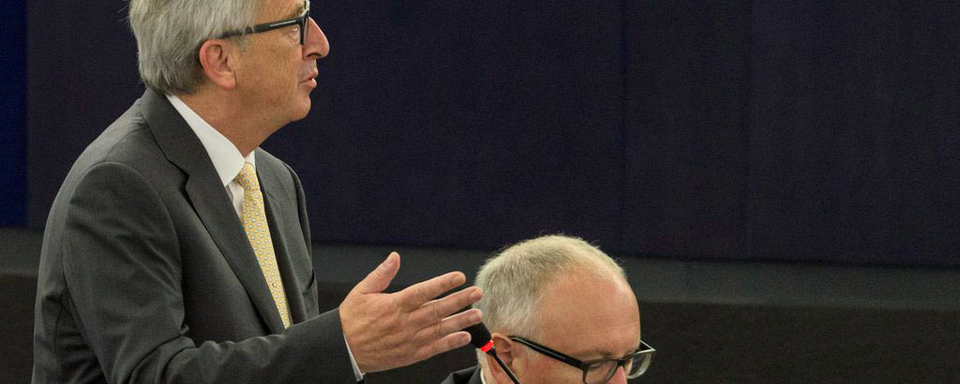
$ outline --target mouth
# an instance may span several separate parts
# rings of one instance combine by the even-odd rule
[[[318,72],[319,71],[315,70],[309,74],[309,76],[302,80],[301,81],[300,83],[312,87],[316,87],[317,83],[316,79],[318,76]]]

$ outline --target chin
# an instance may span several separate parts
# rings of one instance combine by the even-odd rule
[[[294,111],[293,111],[291,116],[293,121],[301,120],[308,115],[311,108],[311,102],[308,97],[306,100],[299,103]]]

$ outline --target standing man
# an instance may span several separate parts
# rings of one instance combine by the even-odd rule
[[[643,374],[649,365],[655,350],[640,339],[640,321],[637,301],[621,267],[603,252],[580,239],[553,235],[526,241],[510,247],[484,264],[477,275],[476,284],[484,290],[484,296],[475,306],[483,311],[484,322],[490,330],[496,352],[523,384],[592,384],[613,383],[620,384]],[[511,379],[492,357],[478,351],[479,366],[451,374],[442,384],[512,384]]]
[[[341,383],[362,380],[362,374],[410,364],[469,343],[469,335],[458,330],[481,321],[478,309],[454,315],[455,311],[480,299],[480,289],[470,287],[439,299],[435,297],[464,283],[465,277],[456,271],[391,294],[382,293],[400,268],[400,256],[394,253],[354,287],[338,309],[319,315],[317,283],[310,255],[311,245],[303,191],[294,171],[258,146],[279,128],[308,114],[318,73],[316,61],[330,52],[326,38],[310,14],[310,0],[131,0],[129,19],[138,43],[140,76],[149,90],[89,146],[72,167],[52,207],[44,236],[36,305],[33,383]]]

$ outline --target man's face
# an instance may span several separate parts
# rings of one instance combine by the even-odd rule
[[[263,121],[256,122],[265,128],[278,128],[292,121],[301,119],[307,115],[311,106],[310,93],[316,86],[317,69],[316,60],[327,55],[329,51],[329,43],[317,24],[312,18],[307,21],[305,40],[301,46],[299,26],[290,26],[250,36],[248,49],[240,55],[237,73],[237,86],[243,99],[243,105]],[[305,4],[303,0],[267,0],[255,22],[258,24],[293,18],[302,14]]]
[[[531,340],[582,361],[604,358],[619,358],[636,351],[640,337],[640,322],[637,302],[631,287],[623,280],[601,280],[584,273],[575,273],[552,282],[545,292],[540,310],[541,318],[541,335]],[[571,384],[582,383],[582,371],[574,367],[544,355],[514,341],[512,348],[516,373],[523,384]],[[626,383],[625,372],[619,367],[608,383]],[[515,335],[528,338],[530,335]]]

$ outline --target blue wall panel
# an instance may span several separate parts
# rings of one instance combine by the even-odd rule
[[[670,2],[637,0],[585,3],[575,0],[542,2],[374,0],[320,3],[314,15],[332,43],[331,55],[322,61],[311,115],[279,131],[264,146],[295,167],[305,184],[315,241],[492,248],[546,232],[564,232],[584,237],[612,251],[668,257],[940,266],[960,266],[960,129],[960,6],[955,2],[911,2],[875,0],[849,5],[826,1],[792,2],[743,0]],[[124,19],[125,0],[92,0],[95,6],[52,8],[37,0],[27,4],[29,25],[58,27],[30,29],[28,43],[29,224],[41,228],[63,177],[78,154],[143,91],[136,74],[136,47]],[[4,164],[4,177],[23,168]]]
[[[18,226],[26,224],[26,165],[25,148],[26,144],[25,105],[26,78],[25,61],[26,37],[24,0],[5,0],[0,10],[0,91],[0,144],[2,148],[0,152],[0,226]]]
[[[750,41],[749,37],[750,1],[678,1],[636,0],[627,2],[624,40],[628,65],[626,74],[625,157],[623,249],[638,253],[701,258],[748,258],[746,212],[748,171],[745,115],[748,95]]]
[[[127,0],[93,0],[71,7],[52,7],[45,1],[31,1],[27,2],[28,38],[27,80],[29,89],[27,111],[29,200],[28,225],[37,228],[43,228],[52,202],[73,162],[88,144],[94,140],[109,124],[123,113],[143,92],[137,69],[137,48],[126,19]],[[43,28],[53,25],[57,28]]]
[[[755,2],[751,30],[753,46],[750,110],[750,188],[751,246],[754,257],[803,261],[836,260],[853,263],[931,265],[960,263],[960,99],[960,2],[910,2],[875,0],[852,3],[825,0],[797,2],[785,1]]]
[[[545,2],[421,1],[374,0],[359,2],[325,2],[317,18],[332,44],[330,56],[320,62],[319,88],[313,93],[315,108],[305,120],[282,129],[264,145],[290,163],[303,179],[310,203],[313,234],[320,241],[430,245],[494,248],[545,232],[565,232],[579,235],[614,249],[619,246],[622,112],[621,11],[619,2],[602,2],[583,9],[581,0],[561,0]]]

